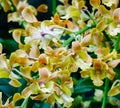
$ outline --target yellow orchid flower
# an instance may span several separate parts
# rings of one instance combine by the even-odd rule
[[[10,72],[11,72],[11,68],[9,62],[9,61],[5,55],[6,54],[2,54],[2,49],[3,51],[2,45],[0,43],[0,48],[1,52],[0,57],[0,78],[9,78]]]
[[[30,32],[30,36],[25,38],[25,42],[26,44],[33,41],[38,40],[40,41],[40,45],[42,45],[40,47],[44,49],[48,48],[46,47],[51,43],[49,42],[57,43],[58,40],[63,33],[65,31],[63,29],[59,29],[53,22],[49,21],[46,20],[46,21],[41,22],[41,26],[38,28],[39,27],[35,28],[37,27],[32,27],[32,29],[35,29]]]
[[[113,84],[111,88],[108,93],[108,96],[114,96],[120,93],[120,81],[118,80],[116,80]]]
[[[74,18],[75,17],[76,19],[76,17],[79,18],[80,18],[80,14],[79,10],[75,7],[74,6],[70,6],[66,9],[66,13],[65,16],[60,17],[63,19],[65,19]]]
[[[10,22],[11,21],[20,22],[25,21],[29,23],[31,23],[38,22],[37,18],[35,16],[37,12],[35,8],[33,6],[29,5],[28,6],[27,0],[22,1],[12,0],[13,3],[17,11],[12,13],[9,13],[8,16],[8,21]]]

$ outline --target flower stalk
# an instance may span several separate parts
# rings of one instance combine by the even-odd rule
[[[120,37],[120,33],[119,32],[118,37],[115,44],[115,50],[117,51],[119,48]]]
[[[107,99],[107,95],[109,86],[109,80],[106,76],[105,82],[104,93],[103,99],[102,106],[101,108],[105,108]]]
[[[56,12],[56,0],[52,0],[52,14],[54,15]]]
[[[96,25],[94,23],[93,25],[84,27],[84,28],[79,31],[75,32],[74,33],[75,37],[76,36],[80,34],[82,34],[88,30],[95,27]],[[73,36],[72,36],[62,44],[62,47],[65,47],[66,46],[76,38]]]
[[[26,100],[25,98],[20,108],[25,108],[26,104],[27,106],[28,100],[30,98],[26,98]]]

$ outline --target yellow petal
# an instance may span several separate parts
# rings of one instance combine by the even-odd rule
[[[21,85],[21,84],[18,80],[14,79],[10,79],[12,80],[8,83],[14,87],[20,87]]]
[[[97,78],[96,77],[93,81],[94,85],[97,86],[102,86],[103,85],[103,81],[101,79]]]
[[[28,36],[32,36],[37,30],[37,28],[32,26],[27,26],[26,28],[26,32]]]
[[[79,51],[78,54],[80,58],[84,61],[87,61],[88,57],[88,55],[86,51],[86,50],[83,49]]]
[[[27,87],[22,91],[22,95],[25,97],[28,97],[32,94],[38,94],[40,92],[40,88],[38,83],[32,83],[31,85]]]
[[[100,4],[99,9],[101,13],[102,14],[106,16],[107,15],[111,15],[109,10],[106,9],[105,6],[101,5]]]
[[[42,54],[40,55],[38,60],[40,64],[48,64],[48,62],[47,58],[45,54]]]
[[[13,99],[14,104],[15,103],[19,100],[23,99],[24,98],[21,94],[20,96],[20,93],[15,93]]]
[[[22,34],[21,29],[16,29],[18,30],[14,30],[12,35],[13,35],[14,40],[20,44],[21,42],[20,38],[21,40],[21,36]]]
[[[40,80],[44,81],[48,79],[50,74],[49,70],[46,68],[42,68],[40,69],[39,70],[40,76]]]
[[[9,73],[4,71],[0,70],[0,78],[9,78]]]
[[[0,108],[2,108],[2,92],[0,92]]]
[[[38,58],[40,54],[40,52],[37,46],[35,45],[33,46],[32,47],[30,50],[29,56],[34,58]]]
[[[80,10],[85,7],[85,1],[81,0],[80,2],[79,0],[78,6],[79,11]]]
[[[10,65],[12,68],[14,64],[15,64],[18,57],[17,57],[16,53],[12,53],[9,60]]]
[[[18,16],[20,15],[16,12],[12,12],[14,13],[9,13],[7,19],[8,17],[7,21],[8,19],[8,22],[13,21],[13,22],[17,22],[21,20],[23,20]]]
[[[120,21],[120,8],[116,8],[118,9],[115,9],[113,13],[114,19],[115,22],[119,23]]]
[[[81,71],[80,73],[82,78],[90,77],[89,76],[89,71]]]
[[[94,7],[98,7],[100,5],[101,1],[99,0],[90,0],[90,4]]]
[[[79,17],[78,18],[80,17],[80,13],[77,8],[73,6],[69,6],[66,11],[66,15],[60,18],[67,19],[75,17]]]
[[[108,95],[109,96],[114,96],[120,93],[120,85],[117,85],[115,86],[109,90]]]
[[[8,108],[14,108],[14,104],[11,102],[10,104],[6,105],[4,105]]]
[[[81,49],[80,43],[77,41],[73,42],[72,43],[72,50],[76,53],[80,51]]]
[[[26,87],[22,92],[22,95],[27,98],[28,97],[32,94],[32,91],[30,87]]]
[[[115,8],[119,5],[119,0],[102,0],[102,3],[108,7],[112,7],[114,4]]]
[[[107,71],[107,77],[111,80],[113,80],[115,76],[116,73],[114,72],[112,68],[109,68]]]
[[[8,69],[7,60],[5,56],[6,55],[1,54],[3,55],[0,55],[0,69]]]
[[[62,89],[65,94],[70,96],[71,94],[71,92],[69,88],[65,85],[64,86],[63,84]]]
[[[65,22],[69,30],[70,28],[71,30],[74,29],[74,23],[68,20],[65,21]]]
[[[88,46],[92,40],[91,38],[91,34],[89,34],[84,37],[83,38],[81,41],[81,46]]]
[[[73,98],[65,94],[62,94],[61,96],[63,100],[65,107],[70,107],[72,105],[72,101],[75,100]]]
[[[51,105],[53,105],[55,102],[55,98],[54,94],[53,94],[49,96],[46,101],[48,103]]]
[[[32,9],[28,8],[25,8],[24,10],[23,8],[22,15],[25,20],[26,21],[30,23],[37,22],[38,21],[33,12]]]
[[[105,24],[105,19],[102,20],[98,23],[96,28],[100,31],[103,31],[107,26],[106,22]]]
[[[41,4],[41,5],[37,7],[37,11],[40,12],[44,13],[48,12],[48,6],[45,4]]]
[[[32,79],[31,74],[31,67],[29,66],[24,66],[26,67],[22,67],[21,66],[20,71],[26,78],[31,79]]]
[[[38,94],[37,96],[31,96],[31,99],[36,100],[40,100],[49,99],[47,98],[51,95],[50,94],[40,93],[42,94]],[[51,99],[51,101],[52,101],[52,100]]]
[[[93,43],[96,45],[100,45],[103,39],[103,35],[102,32],[101,32],[95,28],[93,30],[92,28],[92,33]]]
[[[19,57],[18,59],[17,57],[16,63],[17,63],[23,66],[28,66],[32,64],[33,62],[33,61],[28,59],[28,58],[23,57]]]
[[[5,12],[9,11],[10,9],[11,11],[11,4],[9,0],[2,0],[1,4]]]
[[[113,60],[109,62],[108,63],[109,66],[113,68],[114,68],[120,63],[120,59],[116,59],[118,60]]]

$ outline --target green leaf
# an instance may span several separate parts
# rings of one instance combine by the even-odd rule
[[[82,101],[82,97],[81,96],[77,96],[74,100],[72,106],[69,108],[83,108]]]
[[[2,44],[4,49],[8,51],[12,52],[18,49],[18,44],[12,39],[7,39],[3,41]]]
[[[97,88],[101,88],[99,87],[94,86],[90,78],[81,79],[83,78],[81,78],[77,83],[74,88],[74,93],[82,93],[90,91],[93,89]]]
[[[2,43],[4,41],[1,37],[0,39],[0,43]]]
[[[9,80],[10,79],[0,78],[0,92],[4,93],[4,96],[5,94],[8,98],[9,97],[13,95],[15,90],[14,91],[14,87],[13,87],[8,84]]]

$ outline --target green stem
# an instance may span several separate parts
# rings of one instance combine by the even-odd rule
[[[81,34],[90,29],[96,26],[94,23],[93,25],[84,27],[83,29],[79,31],[74,33],[76,35],[74,36]]]
[[[120,33],[119,32],[118,37],[115,44],[115,50],[117,51],[119,48],[120,37]]]
[[[93,25],[84,27],[82,30],[75,32],[74,31],[75,36],[76,36],[83,33],[88,30],[96,26],[94,23]],[[61,47],[65,47],[66,46],[76,38],[73,36],[70,37],[70,38],[63,43]]]
[[[110,79],[106,78],[105,81],[104,94],[102,105],[102,107],[100,108],[105,108],[107,99],[107,95],[109,84],[109,80]]]
[[[56,0],[52,0],[52,14],[54,15],[56,12]]]
[[[23,102],[20,108],[25,108],[25,107],[27,104],[29,98],[26,98]]]
[[[87,9],[83,9],[83,12],[92,20],[94,24],[97,24],[96,20],[95,20],[91,14]]]
[[[71,36],[70,38],[63,43],[61,47],[65,47],[66,46],[71,42],[72,42],[73,39],[74,41],[74,36]]]
[[[113,47],[113,42],[108,34],[104,31],[101,32],[103,33],[105,37],[105,41],[109,42],[111,48],[113,48],[112,45]]]

